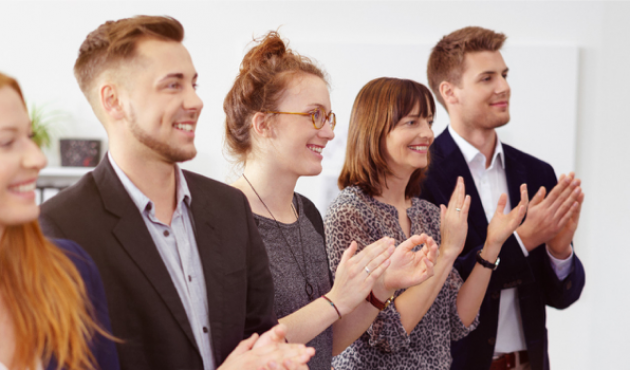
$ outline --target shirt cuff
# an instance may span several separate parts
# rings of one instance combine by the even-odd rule
[[[520,246],[525,257],[528,257],[529,253],[524,245],[517,232],[515,230],[513,233],[519,245]]]
[[[557,276],[560,281],[564,280],[571,272],[573,254],[573,250],[571,247],[571,252],[570,256],[563,260],[556,258],[550,253],[549,248],[547,244],[545,244],[546,251],[550,259],[552,267]]]

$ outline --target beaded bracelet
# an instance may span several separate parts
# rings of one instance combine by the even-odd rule
[[[327,297],[324,295],[322,295],[321,298],[323,298],[330,303],[330,305],[334,308],[338,315],[340,320],[342,317],[342,316],[340,312],[333,302]]]

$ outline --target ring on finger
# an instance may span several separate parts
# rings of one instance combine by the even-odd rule
[[[456,211],[459,212],[462,210],[460,208],[456,208]]]
[[[366,272],[369,276],[371,272],[367,266],[366,265],[365,269]]]

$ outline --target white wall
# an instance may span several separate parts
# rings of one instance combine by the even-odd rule
[[[587,284],[580,300],[564,312],[548,309],[551,359],[554,369],[615,369],[628,368],[625,352],[630,345],[627,332],[630,327],[626,306],[630,303],[625,268],[629,255],[625,228],[630,224],[630,202],[627,191],[630,180],[630,168],[623,154],[629,146],[630,132],[627,108],[630,97],[630,51],[630,4],[600,2],[266,2],[77,2],[0,2],[0,70],[18,77],[29,100],[68,111],[69,119],[59,131],[64,136],[104,137],[104,133],[78,89],[72,75],[72,68],[80,43],[89,32],[106,20],[141,14],[168,14],[184,23],[187,34],[185,42],[200,74],[200,94],[205,104],[198,131],[199,156],[185,166],[223,181],[230,173],[230,166],[222,154],[222,101],[238,69],[239,63],[251,37],[282,26],[281,32],[299,52],[299,45],[311,43],[434,44],[442,36],[463,26],[478,25],[504,32],[509,36],[508,45],[526,45],[539,46],[572,45],[580,48],[577,113],[577,127],[575,151],[575,170],[582,179],[586,200],[575,245],[587,271]],[[542,83],[540,88],[566,94],[564,87]],[[527,131],[528,125],[513,115],[513,122]],[[539,111],[541,118],[555,113],[548,111]],[[371,60],[347,60],[364,65]]]

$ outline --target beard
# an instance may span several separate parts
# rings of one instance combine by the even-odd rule
[[[135,112],[132,106],[130,108],[130,118],[129,122],[130,126],[130,130],[134,137],[141,143],[163,157],[168,161],[174,163],[187,161],[192,159],[197,155],[196,147],[191,150],[186,150],[175,147],[152,136],[142,129],[137,123]]]

